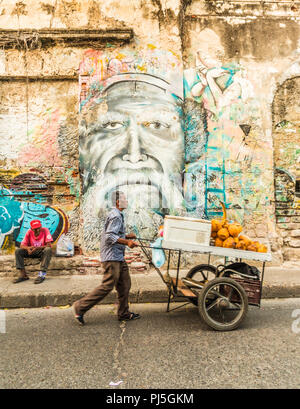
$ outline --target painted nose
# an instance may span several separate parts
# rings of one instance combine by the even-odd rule
[[[142,153],[140,138],[139,126],[136,124],[131,124],[129,130],[128,129],[129,136],[127,152],[122,158],[124,161],[128,161],[132,163],[136,163],[140,161],[146,161],[148,156]]]

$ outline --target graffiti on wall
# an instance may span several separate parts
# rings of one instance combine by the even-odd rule
[[[220,201],[225,203],[227,208],[231,209],[235,219],[243,223],[246,211],[250,212],[262,206],[269,199],[265,196],[263,177],[266,165],[270,162],[265,152],[267,145],[261,137],[262,131],[260,127],[259,108],[250,82],[247,78],[245,71],[239,64],[225,61],[224,50],[217,35],[211,29],[206,29],[198,34],[198,48],[195,54],[194,66],[184,70],[184,92],[186,111],[186,137],[189,150],[186,154],[186,171],[191,176],[187,180],[199,177],[199,171],[202,176],[198,191],[194,194],[195,203],[202,203],[204,216],[210,218],[222,215]],[[199,123],[203,124],[199,133]]]
[[[60,120],[59,109],[48,109],[42,116],[40,123],[30,130],[29,134],[30,138],[29,143],[24,144],[19,152],[18,163],[22,166],[30,164],[36,164],[37,162],[42,165],[62,166],[62,162],[58,144],[58,136],[60,125]]]
[[[128,225],[146,234],[143,229],[148,229],[147,234],[155,234],[164,214],[177,212],[184,209],[184,202],[182,185],[184,166],[184,148],[182,75],[180,59],[174,54],[149,45],[146,50],[129,50],[115,51],[108,55],[98,51],[88,51],[80,67],[81,94],[80,109],[81,113],[80,132],[80,162],[83,185],[83,199],[82,203],[84,238],[86,246],[90,248],[99,241],[101,232],[100,224],[111,205],[110,197],[113,190],[119,189],[128,195],[129,206],[125,213]]]
[[[224,50],[217,35],[212,30],[206,29],[198,34],[199,39],[192,66],[182,71],[180,59],[174,54],[151,45],[142,50],[116,49],[109,53],[92,50],[87,51],[80,66],[80,134],[79,138],[80,162],[83,190],[82,204],[83,238],[86,248],[91,249],[98,245],[102,229],[104,217],[111,206],[110,195],[113,190],[120,189],[127,194],[130,206],[125,213],[128,225],[137,229],[142,236],[153,237],[165,214],[178,214],[209,219],[221,215],[221,202],[225,203],[233,219],[243,222],[254,211],[263,213],[265,205],[270,202],[269,193],[265,191],[266,178],[272,178],[271,162],[266,152],[270,147],[263,135],[260,114],[260,106],[244,68],[237,63],[226,61]]]
[[[39,219],[44,227],[48,228],[52,236],[55,243],[62,233],[67,233],[69,226],[69,222],[67,217],[63,211],[57,207],[44,204],[45,198],[43,194],[36,192],[44,190],[45,182],[38,177],[39,184],[34,191],[26,190],[22,190],[22,186],[18,187],[20,180],[27,180],[30,175],[33,180],[36,175],[28,174],[18,176],[10,183],[10,189],[0,184],[0,247],[2,250],[13,251],[14,243],[19,246],[30,226],[30,222],[35,219]]]
[[[0,89],[3,97],[0,112],[1,125],[0,130],[0,138],[4,147],[0,154],[1,167],[0,174],[0,185],[2,189],[0,195],[2,220],[1,227],[1,249],[3,253],[10,253],[14,251],[14,247],[20,243],[23,233],[27,228],[32,217],[40,218],[41,222],[49,228],[55,238],[59,236],[69,222],[69,229],[68,234],[75,243],[79,245],[79,216],[80,182],[78,163],[78,81],[72,81],[37,81],[27,83],[22,81],[11,84],[10,82],[0,82]],[[22,219],[14,209],[18,208],[22,215]]]
[[[177,214],[208,218],[220,216],[220,201],[224,202],[235,220],[243,222],[251,212],[263,209],[270,199],[265,189],[266,183],[271,182],[272,174],[270,168],[270,147],[263,133],[260,117],[260,107],[244,67],[233,61],[226,61],[224,50],[217,35],[212,30],[206,29],[196,33],[195,47],[191,49],[190,66],[183,71],[181,57],[169,50],[164,50],[151,44],[143,48],[111,48],[104,51],[86,50],[79,69],[79,161],[83,194],[80,198],[78,167],[78,134],[74,103],[74,85],[70,84],[72,98],[69,102],[55,101],[63,86],[55,84],[49,102],[46,96],[41,109],[37,103],[32,108],[33,122],[26,139],[18,138],[18,144],[10,159],[27,170],[41,166],[47,182],[47,195],[41,182],[23,189],[24,171],[9,184],[2,183],[1,206],[1,231],[2,249],[12,235],[19,242],[31,216],[39,218],[50,226],[54,236],[64,230],[65,218],[61,208],[67,213],[72,229],[80,223],[82,243],[86,250],[98,249],[105,215],[112,205],[110,198],[112,191],[119,189],[126,193],[129,201],[126,217],[128,227],[137,229],[141,236],[153,238],[165,214]],[[78,201],[81,200],[81,216],[78,211]]]

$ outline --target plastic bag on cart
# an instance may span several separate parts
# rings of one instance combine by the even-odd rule
[[[57,243],[56,250],[56,256],[66,257],[67,256],[74,256],[74,244],[70,238],[66,236],[67,235],[63,233],[59,239]]]
[[[155,247],[157,248],[152,248],[152,263],[158,268],[159,268],[164,264],[166,260],[164,252],[162,248],[162,242],[163,238],[161,237],[159,237],[154,243],[150,244],[151,247]]]

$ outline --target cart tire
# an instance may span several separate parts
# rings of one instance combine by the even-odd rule
[[[235,329],[243,322],[248,310],[248,297],[243,287],[233,279],[223,277],[225,278],[217,278],[208,282],[201,292],[199,293],[198,300],[198,310],[201,317],[207,325],[216,330],[221,331],[230,331]],[[233,304],[233,302],[229,303],[230,297],[226,297],[226,292],[223,296],[222,291],[224,292],[225,288],[219,287],[223,285],[229,287],[230,287],[235,291],[235,295],[238,301],[234,300],[234,305],[238,304],[240,307],[236,309],[239,311],[234,319],[228,322],[221,322],[211,316],[208,310],[219,309],[219,315],[221,315],[221,310],[230,312],[230,309],[225,307],[220,303]],[[214,290],[215,287],[219,288],[222,297],[215,296]],[[210,297],[214,297],[214,298],[209,305]]]
[[[186,276],[186,278],[192,278],[198,273],[202,274],[203,280],[207,280],[208,276],[207,272],[208,273],[212,273],[216,278],[217,274],[217,268],[212,265],[206,264],[200,264],[193,267],[193,268],[189,270]]]

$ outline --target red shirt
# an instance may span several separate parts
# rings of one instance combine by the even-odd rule
[[[27,232],[21,244],[29,247],[33,246],[34,247],[38,247],[45,246],[45,244],[53,241],[53,239],[48,229],[46,228],[41,228],[41,229],[40,233],[38,237],[35,237],[34,233],[30,228]]]

